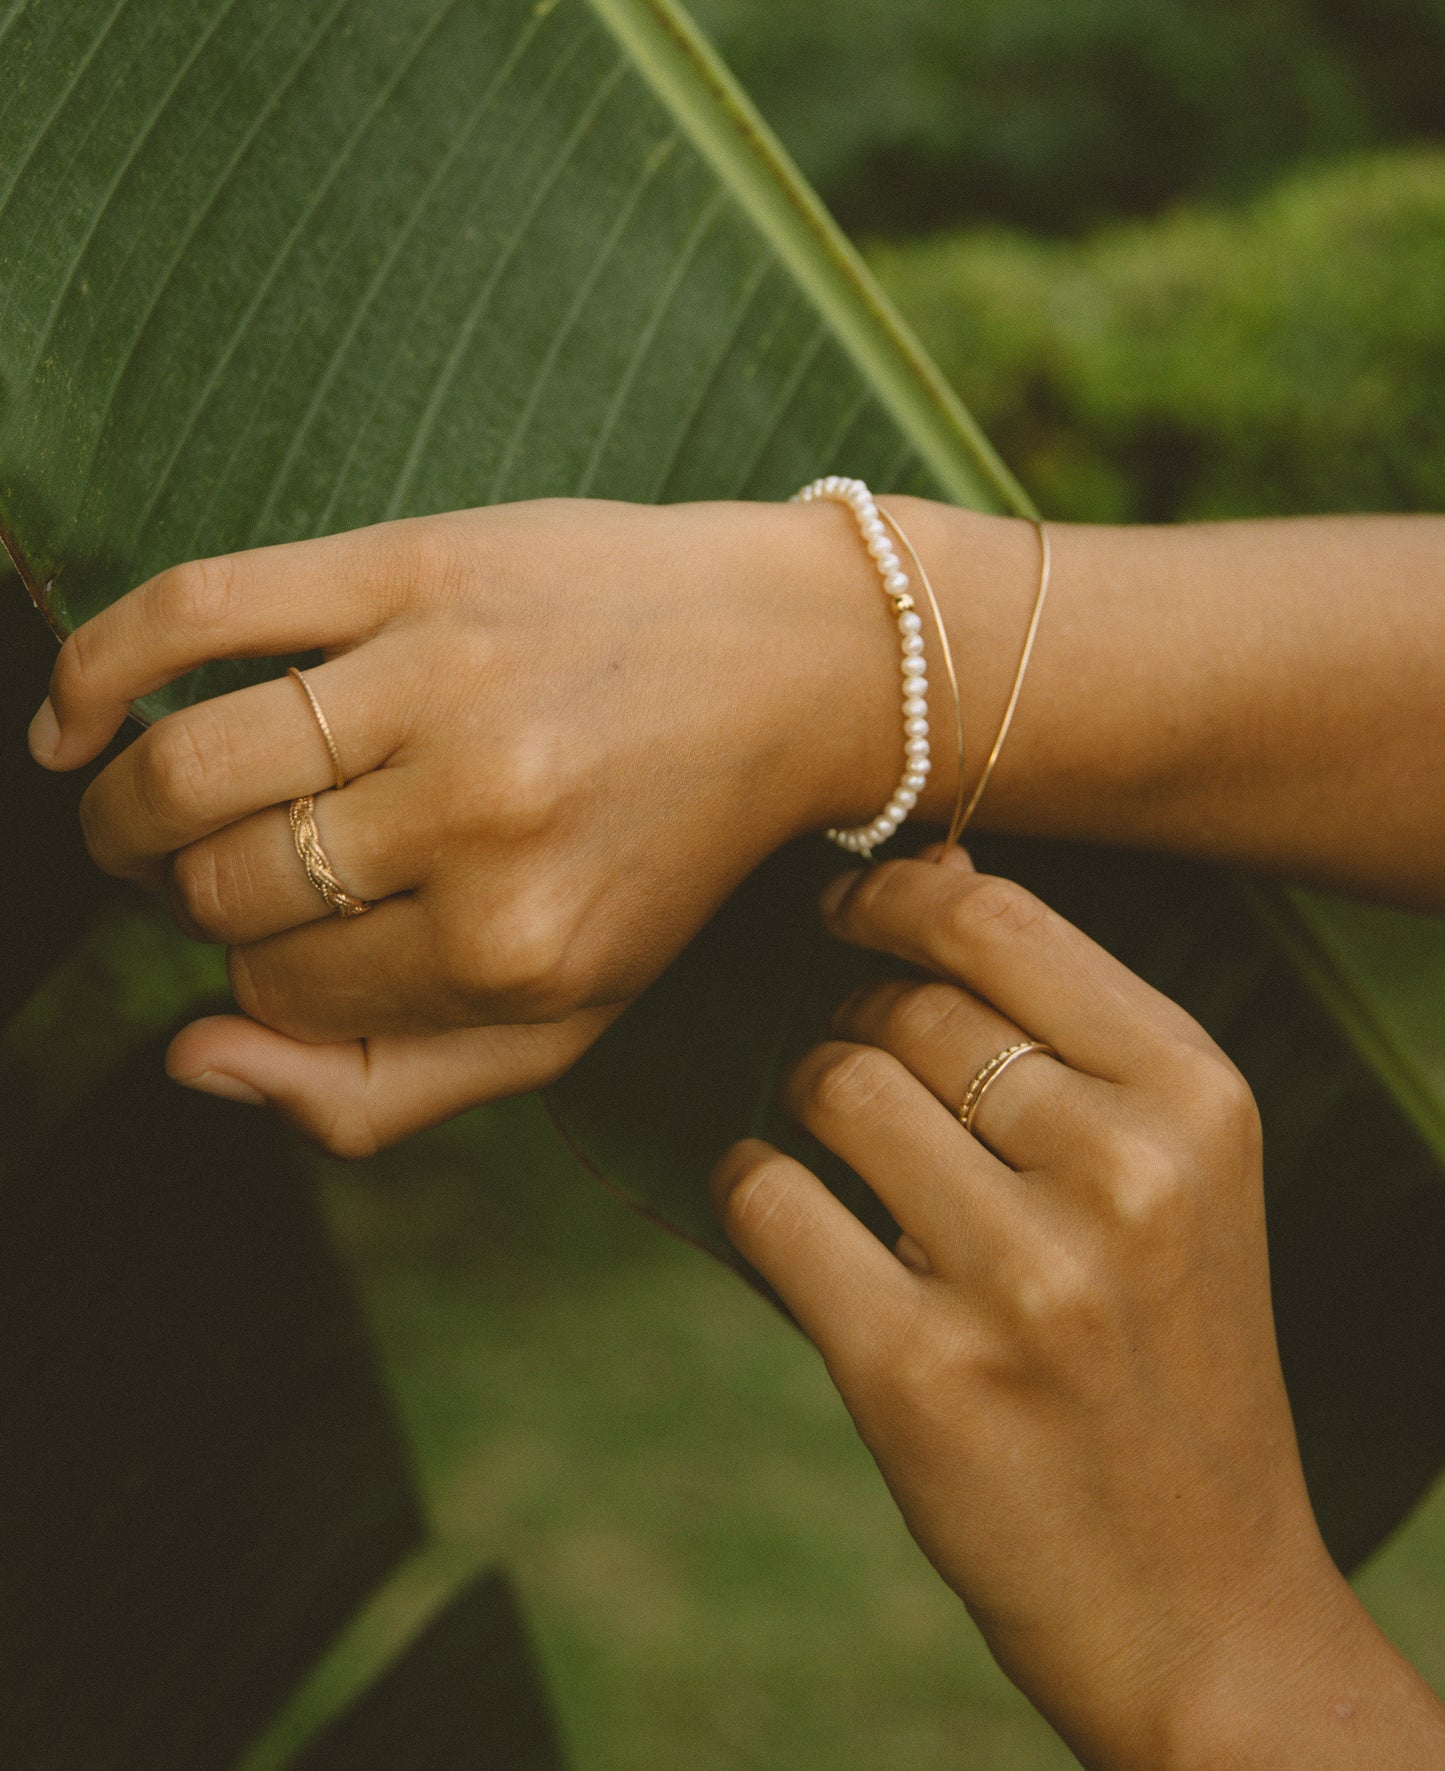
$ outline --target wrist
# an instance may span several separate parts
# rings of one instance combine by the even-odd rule
[[[811,759],[806,787],[799,809],[803,830],[866,826],[883,810],[910,769],[904,754],[904,688],[896,615],[852,512],[840,503],[821,499],[806,505],[779,507],[791,530],[779,554],[787,595],[807,625],[813,691],[791,724],[801,751]],[[958,784],[954,706],[935,625],[922,586],[912,585],[923,643],[932,756],[913,816],[923,823],[947,824]],[[956,518],[968,515],[914,500],[887,500],[888,509],[910,505]],[[911,581],[917,574],[905,557],[903,569]]]
[[[1107,1771],[1269,1771],[1306,1764],[1316,1771],[1373,1771],[1378,1765],[1423,1766],[1445,1748],[1445,1712],[1414,1670],[1385,1638],[1319,1544],[1296,1571],[1273,1576],[1256,1603],[1222,1611],[1211,1624],[1182,1632],[1181,1642],[1157,1641],[1146,1668],[1135,1667],[1087,1715],[1057,1714],[1053,1718],[1085,1765]]]
[[[851,513],[834,502],[788,508],[795,525],[788,552],[790,591],[810,609],[819,639],[817,681],[827,689],[809,737],[817,763],[808,829],[868,824],[882,810],[905,772],[898,646],[891,608]],[[964,734],[963,782],[972,791],[1000,729],[1038,585],[1038,543],[1034,525],[916,498],[889,495],[879,502],[907,533],[931,582],[956,669]],[[925,650],[932,764],[913,816],[925,825],[948,826],[960,790],[955,702],[934,616],[921,582],[912,584]],[[1028,717],[1017,720],[977,818],[979,826],[1010,827],[1020,794],[1047,747],[1040,744],[1042,698],[1034,695]],[[901,546],[904,572],[914,581],[918,573]]]

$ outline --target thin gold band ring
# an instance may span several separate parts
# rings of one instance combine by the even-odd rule
[[[347,781],[337,744],[327,719],[307,679],[299,669],[290,666],[287,673],[302,689],[326,747],[333,767],[336,790],[344,788]]]
[[[980,1105],[987,1092],[1004,1072],[1020,1059],[1035,1052],[1057,1058],[1058,1053],[1044,1042],[1025,1040],[1003,1049],[981,1068],[970,1083],[959,1111],[959,1118],[966,1132],[972,1132],[974,1120]]]

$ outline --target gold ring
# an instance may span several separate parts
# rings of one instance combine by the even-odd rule
[[[976,1114],[986,1092],[1011,1065],[1026,1055],[1037,1053],[1057,1057],[1057,1052],[1045,1043],[1026,1039],[1004,1049],[983,1066],[970,1083],[959,1111],[959,1118],[965,1130],[971,1133]]]
[[[302,689],[326,746],[332,763],[337,791],[345,787],[347,779],[343,769],[339,750],[328,721],[307,679],[299,669],[292,667],[286,672]]]
[[[314,816],[315,802],[313,795],[304,795],[291,802],[289,811],[291,828],[297,852],[310,883],[323,899],[331,911],[344,918],[357,917],[372,909],[373,905],[348,893],[335,876],[321,843]]]

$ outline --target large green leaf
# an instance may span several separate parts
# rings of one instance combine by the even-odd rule
[[[0,508],[25,577],[57,625],[69,625],[174,559],[418,512],[549,492],[637,498],[780,497],[825,467],[996,508],[1023,500],[679,14],[661,0],[297,0],[283,8],[253,0],[12,0],[0,16]],[[780,857],[555,1097],[578,1147],[649,1209],[716,1245],[701,1180],[722,1142],[772,1120],[778,1062],[810,1035],[853,966],[821,944],[809,908],[827,859],[820,847]],[[1372,1284],[1399,1255],[1402,1222],[1428,1244],[1433,1163],[1408,1136],[1391,1145],[1403,1194],[1387,1199],[1372,1175],[1331,1168],[1343,1075],[1359,1122],[1395,1135],[1399,1117],[1368,1085],[1222,880],[1184,867],[1153,871],[1067,850],[1000,853],[1200,1015],[1236,1049],[1285,1022],[1248,1066],[1265,1102],[1275,1175],[1328,1177],[1305,1228],[1330,1223],[1328,1199],[1353,1204],[1353,1260]],[[1347,1556],[1373,1541],[1417,1491],[1437,1453],[1418,1388],[1399,1402],[1411,1457],[1368,1451],[1331,1535]],[[1362,1368],[1326,1365],[1305,1335],[1291,1359],[1300,1396],[1316,1360],[1324,1441],[1338,1442],[1366,1399]],[[1362,984],[1331,971],[1334,1006],[1371,1025]],[[1399,1328],[1364,1314],[1358,1329],[1387,1362],[1400,1347]],[[254,672],[250,666],[206,670],[180,694],[210,694]],[[1332,1517],[1327,1474],[1339,1461],[1311,1454],[1323,1513]]]
[[[0,1512],[5,1520],[0,1622],[5,1668],[0,1760],[35,1771],[228,1771],[350,1619],[425,1535],[403,1444],[292,1140],[264,1119],[169,1086],[152,1046],[92,1093],[59,1136],[26,1160],[7,1164],[0,1124]],[[482,1716],[517,1747],[517,1766],[552,1771],[557,1762],[512,1602],[494,1581],[458,1599],[453,1620],[416,1641],[370,1699],[425,1677],[428,1712],[410,1717],[415,1746],[461,1769],[493,1764],[485,1737],[466,1740]]]

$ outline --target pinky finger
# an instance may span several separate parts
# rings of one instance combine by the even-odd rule
[[[728,1150],[714,1171],[709,1187],[722,1225],[738,1250],[768,1282],[837,1375],[839,1366],[857,1366],[884,1333],[892,1333],[910,1310],[914,1282],[908,1272],[810,1170],[763,1141],[747,1140]]]
[[[444,1033],[314,1045],[298,1041],[241,1016],[210,1016],[183,1029],[170,1044],[165,1067],[172,1079],[202,1091],[275,1109],[309,1139],[339,1157],[362,1158],[479,1105],[523,1093],[549,1083],[571,1066],[620,1012],[620,1007],[588,1011],[561,1023],[511,1025]]]

